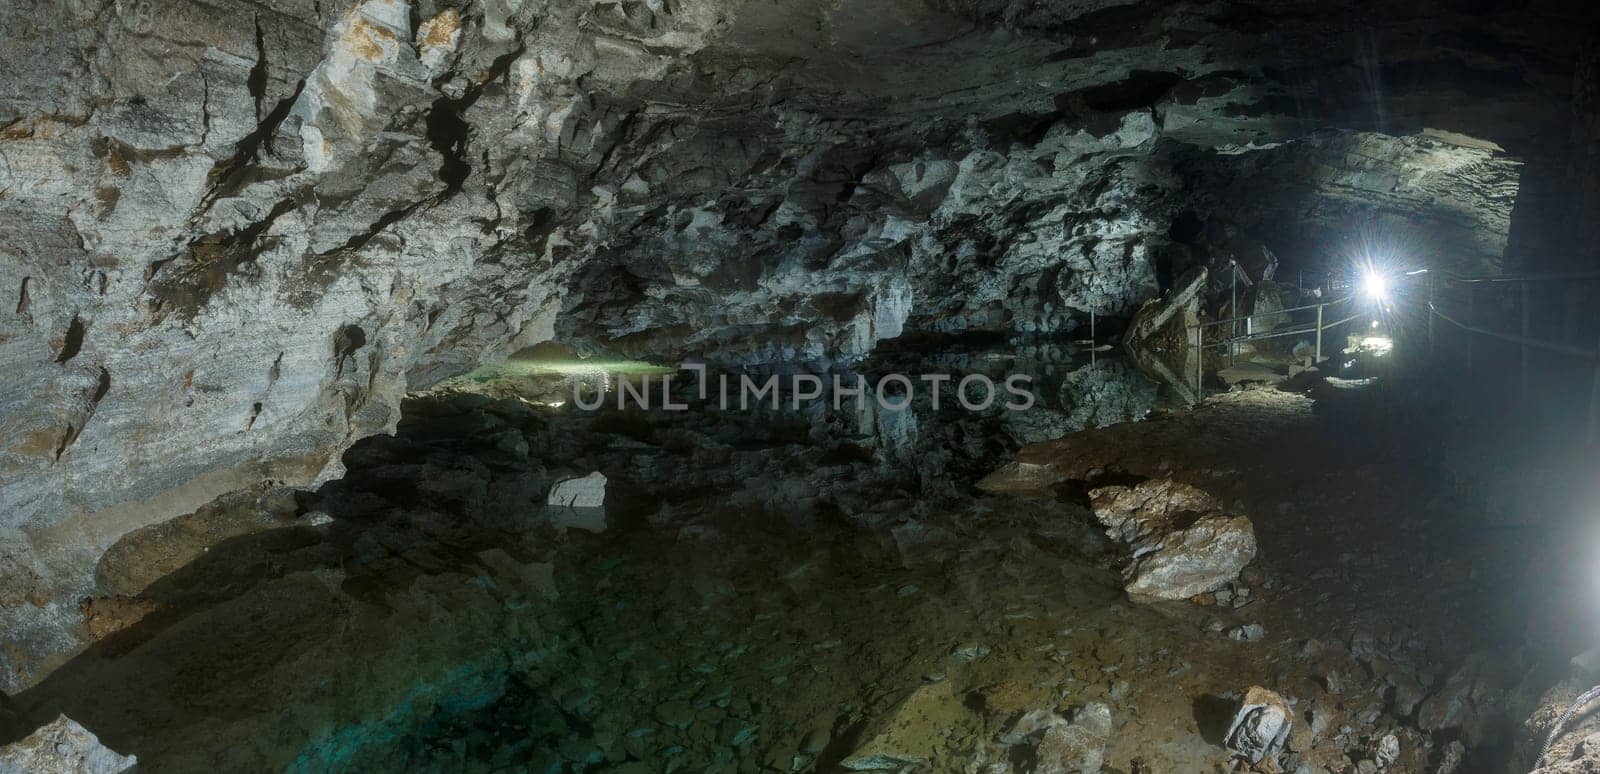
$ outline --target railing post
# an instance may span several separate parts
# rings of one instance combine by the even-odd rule
[[[1316,309],[1316,324],[1315,343],[1313,365],[1319,367],[1322,360],[1322,343],[1323,321],[1324,305],[1319,303]]]
[[[1237,307],[1237,284],[1238,272],[1236,260],[1230,259],[1230,319],[1229,345],[1229,366],[1233,365],[1236,353],[1237,325],[1238,312]]]
[[[1204,346],[1204,327],[1197,324],[1196,329],[1195,347],[1196,369],[1195,373],[1196,379],[1195,383],[1197,402],[1203,401],[1203,368]]]

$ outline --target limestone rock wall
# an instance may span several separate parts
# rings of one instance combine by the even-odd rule
[[[1124,314],[1160,288],[1153,257],[1168,247],[1174,196],[1188,193],[1162,142],[1243,154],[1326,126],[1405,134],[1439,121],[1511,146],[1567,96],[1562,14],[1543,7],[1454,15],[1418,1],[1355,21],[1332,2],[1282,10],[1277,4],[674,0],[370,0],[39,2],[0,3],[0,602],[0,690],[29,682],[80,642],[78,599],[91,591],[98,557],[120,536],[266,479],[300,486],[340,475],[339,454],[356,439],[393,428],[401,394],[548,337],[665,359],[690,354],[750,360],[856,357],[907,329],[1061,332],[1087,312]]]

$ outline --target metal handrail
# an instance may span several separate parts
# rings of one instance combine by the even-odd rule
[[[1324,310],[1330,306],[1348,303],[1354,300],[1355,294],[1351,293],[1338,298],[1307,305],[1207,322],[1199,322],[1184,328],[1193,332],[1192,344],[1197,352],[1195,367],[1196,394],[1201,401],[1204,397],[1204,353],[1207,349],[1224,348],[1232,349],[1238,343],[1298,335],[1315,334],[1313,362],[1322,363],[1322,333],[1347,323],[1362,315],[1355,313],[1333,322],[1325,322]],[[1222,325],[1235,324],[1243,320],[1250,331],[1254,317],[1270,317],[1315,309],[1317,313],[1316,322],[1307,327],[1273,331],[1259,334],[1248,332],[1244,336],[1234,336],[1209,344],[1205,342],[1205,329]]]
[[[1529,282],[1567,280],[1578,279],[1600,279],[1600,272],[1568,272],[1544,274],[1504,275],[1488,275],[1470,276],[1460,275],[1453,272],[1440,271],[1439,274],[1453,281],[1465,284]]]
[[[1232,344],[1305,334],[1317,333],[1320,328],[1314,323],[1309,326],[1286,330],[1280,330],[1234,337],[1218,342],[1202,344],[1203,348],[1221,348]],[[1353,314],[1336,321],[1322,323],[1320,330],[1325,331],[1342,325],[1362,316],[1361,314]],[[1258,316],[1269,316],[1277,312],[1263,314]]]
[[[1255,317],[1265,317],[1311,310],[1321,307],[1325,307],[1350,301],[1355,298],[1355,294],[1348,294],[1339,298],[1317,303],[1259,313],[1255,313],[1205,322],[1197,323],[1194,327],[1207,328],[1241,322],[1246,322]]]
[[[1537,274],[1467,276],[1448,271],[1423,269],[1407,275],[1429,274],[1431,278],[1427,306],[1430,321],[1436,317],[1469,334],[1467,342],[1467,369],[1472,369],[1472,336],[1485,336],[1521,346],[1523,392],[1528,390],[1529,351],[1536,349],[1594,364],[1589,421],[1590,442],[1600,439],[1600,345],[1590,348],[1536,338],[1531,335],[1529,311],[1532,305],[1528,295],[1529,284],[1537,282],[1584,280],[1600,280],[1600,271],[1564,272]],[[1199,395],[1204,398],[1204,353],[1208,350],[1231,348],[1239,343],[1310,334],[1316,335],[1315,362],[1321,362],[1322,332],[1348,323],[1362,315],[1359,311],[1336,321],[1324,322],[1322,313],[1327,307],[1347,303],[1356,297],[1352,292],[1335,299],[1258,314],[1241,315],[1185,326],[1192,332],[1191,344],[1196,350],[1195,376]],[[1520,335],[1491,329],[1465,322],[1445,313],[1438,308],[1435,297],[1440,279],[1447,283],[1467,285],[1517,283],[1522,285],[1523,330]],[[1254,318],[1296,313],[1316,309],[1317,321],[1312,324],[1261,333],[1247,332],[1244,336],[1233,335],[1216,342],[1205,342],[1205,330],[1224,326],[1236,326],[1242,321],[1250,330]],[[1434,338],[1434,324],[1429,323],[1430,347]]]
[[[1529,295],[1530,284],[1537,282],[1600,279],[1600,272],[1586,271],[1582,272],[1558,272],[1545,274],[1493,275],[1467,277],[1448,272],[1441,272],[1447,281],[1468,285],[1500,283],[1519,283],[1521,288],[1522,331],[1520,335],[1490,329],[1461,321],[1439,310],[1436,303],[1437,283],[1430,283],[1428,304],[1430,349],[1435,346],[1434,318],[1440,319],[1468,333],[1466,341],[1466,367],[1470,375],[1473,368],[1473,335],[1486,336],[1520,346],[1520,390],[1525,400],[1529,390],[1530,353],[1534,348],[1593,364],[1588,417],[1588,440],[1592,444],[1600,440],[1600,342],[1594,349],[1536,338],[1531,335],[1531,315],[1532,301]],[[1467,301],[1470,313],[1475,295],[1469,287]]]
[[[1440,312],[1431,301],[1429,307],[1431,313],[1465,331],[1490,337],[1525,346],[1537,348],[1581,359],[1600,361],[1600,350],[1595,350],[1497,331],[1464,323]]]

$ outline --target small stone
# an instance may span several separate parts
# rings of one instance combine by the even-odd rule
[[[1267,689],[1257,686],[1249,689],[1241,707],[1231,723],[1226,736],[1226,747],[1236,755],[1254,764],[1275,756],[1286,744],[1293,721],[1289,705],[1281,696]]]
[[[1465,757],[1466,749],[1463,743],[1458,740],[1453,740],[1441,751],[1435,774],[1456,774],[1461,770]]]
[[[980,659],[990,654],[990,649],[985,645],[978,643],[965,643],[954,648],[951,653],[951,657],[956,661],[964,663]]]
[[[1035,774],[1098,774],[1103,764],[1105,747],[1111,731],[1111,716],[1109,708],[1105,704],[1093,703],[1078,710],[1070,724],[1053,726],[1046,731],[1035,751],[1036,763]]]
[[[810,730],[801,743],[801,752],[812,755],[820,753],[826,748],[831,737],[828,729],[824,727],[820,727]]]
[[[1244,625],[1236,626],[1228,630],[1227,636],[1231,639],[1244,642],[1253,642],[1261,640],[1264,636],[1264,628],[1259,624],[1246,624]]]
[[[685,701],[671,701],[658,706],[656,713],[656,719],[665,725],[677,728],[685,728],[692,724],[695,718],[693,708]]]
[[[1050,709],[1039,708],[1031,710],[1020,717],[1009,730],[1001,735],[998,741],[1006,745],[1016,745],[1038,736],[1052,728],[1069,724],[1067,720]]]
[[[1309,723],[1312,741],[1321,739],[1328,729],[1332,727],[1337,717],[1332,710],[1320,706],[1311,710]]]
[[[1398,737],[1393,733],[1386,733],[1377,743],[1374,748],[1373,759],[1379,770],[1387,770],[1400,757],[1400,743]]]
[[[551,489],[546,502],[552,506],[576,508],[598,508],[604,505],[607,478],[599,472],[594,472],[586,476],[559,481]]]

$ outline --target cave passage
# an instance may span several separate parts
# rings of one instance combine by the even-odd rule
[[[971,0],[315,0],[310,3],[166,0],[61,7],[0,0],[0,289],[0,539],[0,772],[807,772],[1455,774],[1600,772],[1600,470],[1600,10],[1591,2]]]

